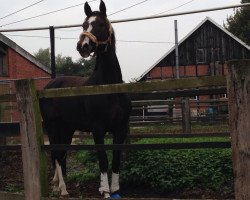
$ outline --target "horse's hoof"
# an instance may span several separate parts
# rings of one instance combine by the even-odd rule
[[[103,193],[103,198],[106,199],[110,199],[110,194],[106,192]]]
[[[69,197],[69,193],[65,190],[61,190],[61,197]]]
[[[54,186],[52,189],[53,192],[55,193],[59,193],[60,191],[59,187]]]
[[[111,194],[111,199],[120,199],[121,197],[118,193],[115,193]]]
[[[69,198],[70,197],[69,193],[65,194],[61,194],[61,196],[59,197],[64,198]]]

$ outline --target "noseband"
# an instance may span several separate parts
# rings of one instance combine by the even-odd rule
[[[94,35],[90,32],[85,31],[80,34],[80,41],[83,42],[84,38],[84,36],[88,37],[90,40],[96,44],[96,48],[97,47],[101,45],[111,45],[111,37],[113,33],[113,29],[110,22],[109,22],[107,18],[106,20],[109,26],[109,36],[107,40],[103,41],[99,41],[96,37],[95,35]]]

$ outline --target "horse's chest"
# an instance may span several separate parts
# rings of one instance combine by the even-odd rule
[[[111,96],[100,96],[94,98],[92,97],[87,99],[85,105],[88,115],[98,118],[102,118],[105,120],[114,120],[121,116],[123,112],[123,107],[122,107],[120,98]]]

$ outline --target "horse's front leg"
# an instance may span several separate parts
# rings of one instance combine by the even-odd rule
[[[60,166],[57,160],[56,161],[56,166],[58,174],[59,184],[59,189],[61,196],[68,196],[69,194],[66,189],[66,185],[64,181],[62,169],[61,164]]]
[[[59,180],[57,167],[55,167],[54,177],[53,178],[51,184],[52,182],[52,188],[53,192],[59,192]]]
[[[100,179],[100,184],[99,191],[104,197],[105,198],[109,198],[110,196],[110,190],[108,178],[108,172],[107,174],[108,168],[108,161],[107,156],[105,151],[97,151],[97,154],[99,162],[99,167],[101,172]],[[105,132],[103,131],[95,131],[93,133],[95,144],[104,144],[104,138]]]
[[[118,196],[119,198],[118,192],[120,189],[119,179],[119,175],[121,159],[121,151],[113,151],[112,169],[112,175],[111,190],[111,194],[113,194],[113,196]],[[122,144],[124,143],[127,136],[128,130],[128,126],[125,127],[125,128],[113,133],[113,144]]]

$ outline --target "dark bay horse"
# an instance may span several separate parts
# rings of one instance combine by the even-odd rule
[[[129,116],[131,111],[131,102],[126,94],[110,94],[108,95],[99,95],[61,98],[41,99],[40,104],[44,125],[49,137],[50,144],[70,144],[75,130],[92,131],[95,144],[104,144],[104,137],[106,132],[113,133],[113,144],[121,144],[125,141],[128,131]],[[85,4],[85,10],[86,18],[83,24],[83,31],[77,44],[77,49],[82,57],[87,57],[93,53],[96,57],[96,64],[92,75],[88,78],[71,76],[65,77],[60,77],[52,80],[44,89],[84,86],[103,84],[123,83],[120,66],[116,55],[115,42],[115,37],[113,29],[106,15],[106,7],[103,1],[100,2],[100,11],[92,11],[87,2]],[[108,177],[108,163],[107,156],[105,151],[98,151],[99,166],[101,171],[99,192],[106,198],[120,190],[119,187],[120,151],[113,151],[112,172],[112,177],[111,186],[109,186]],[[61,191],[61,195],[68,195],[63,177],[66,173],[66,151],[51,151],[55,173],[53,180],[55,190]]]

